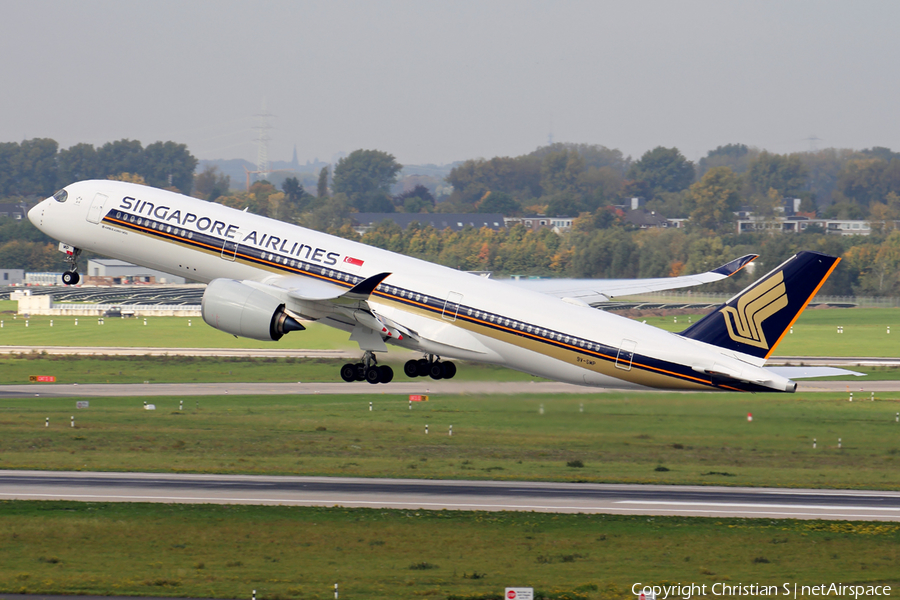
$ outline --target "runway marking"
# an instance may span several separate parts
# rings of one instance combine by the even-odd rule
[[[747,508],[778,508],[819,509],[841,510],[848,508],[843,506],[825,505],[774,504],[730,503],[725,503],[694,501],[652,501],[623,500],[614,502],[618,504],[668,505],[675,506],[705,506],[724,507]],[[900,513],[900,507],[871,507],[855,506],[852,510],[889,511],[894,511]]]
[[[383,501],[360,501],[331,499],[309,500],[250,498],[181,497],[173,496],[121,496],[78,494],[52,494],[30,493],[18,494],[0,492],[0,496],[18,498],[81,499],[94,499],[98,501],[159,501],[170,502],[213,503],[217,504],[230,503],[293,505],[322,505],[335,507],[354,506],[386,508],[447,508],[465,510],[539,510],[549,512],[569,511],[584,512],[659,514],[663,513],[728,514],[733,511],[721,510],[687,509],[662,509],[657,513],[646,513],[646,509],[619,507],[581,506],[559,506],[504,504],[454,503]],[[834,513],[778,511],[753,511],[752,516],[774,516],[782,518],[796,518],[803,517],[872,520],[872,514]],[[672,504],[685,504],[704,505],[696,503],[621,501],[615,503]],[[706,506],[735,507],[739,509],[746,506],[710,503]],[[745,505],[751,509],[761,505]],[[846,507],[828,507],[838,510]],[[895,518],[900,519],[900,513]]]

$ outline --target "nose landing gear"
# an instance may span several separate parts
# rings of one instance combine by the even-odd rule
[[[62,280],[65,285],[77,285],[80,281],[80,276],[77,272],[77,262],[82,250],[78,248],[74,248],[70,251],[66,251],[65,261],[69,266],[69,270],[63,273]]]
[[[450,379],[455,376],[457,370],[455,364],[449,361],[445,362],[440,361],[440,358],[433,355],[428,355],[427,357],[417,360],[411,360],[405,363],[404,368],[404,373],[410,378],[428,376],[435,380],[444,379]]]
[[[383,365],[378,367],[374,352],[368,351],[364,354],[362,362],[358,363],[349,363],[342,366],[340,372],[341,377],[345,382],[362,381],[366,381],[371,384],[388,383],[393,379],[393,371],[390,366]]]

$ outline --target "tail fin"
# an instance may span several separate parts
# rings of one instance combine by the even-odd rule
[[[760,358],[768,358],[839,262],[839,258],[815,252],[803,251],[792,257],[761,279],[731,299],[717,310],[682,332],[681,336]]]

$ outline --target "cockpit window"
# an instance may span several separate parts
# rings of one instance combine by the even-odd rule
[[[62,189],[55,193],[53,196],[54,199],[59,202],[62,203],[66,202],[68,195],[66,190]]]

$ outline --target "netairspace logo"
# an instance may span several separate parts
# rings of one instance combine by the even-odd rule
[[[716,583],[712,584],[689,584],[655,585],[636,583],[632,587],[632,593],[642,600],[659,600],[676,599],[687,600],[699,596],[774,596],[791,597],[795,600],[801,598],[811,598],[829,596],[858,598],[862,596],[891,596],[891,586],[863,585],[846,585],[839,583],[808,585],[785,583],[778,585]]]

